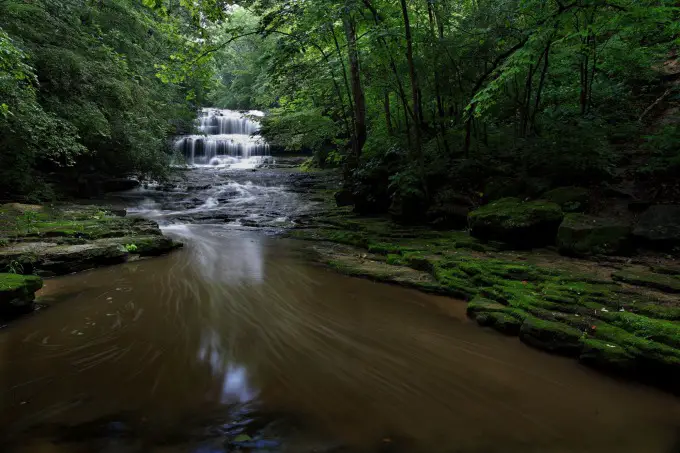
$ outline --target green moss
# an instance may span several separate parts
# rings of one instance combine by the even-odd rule
[[[582,339],[583,347],[582,353],[579,357],[579,361],[589,366],[607,371],[622,373],[630,373],[634,371],[637,363],[635,355],[630,353],[626,348],[608,341],[603,341],[587,338]]]
[[[341,220],[333,219],[333,223],[347,230],[325,228],[294,233],[293,236],[341,243],[363,248],[385,257],[348,262],[343,258],[329,264],[344,273],[412,287],[422,290],[469,300],[468,313],[480,324],[507,334],[519,334],[523,342],[546,351],[577,357],[585,364],[607,370],[649,369],[663,375],[672,375],[680,362],[680,346],[676,321],[680,316],[680,307],[649,299],[647,293],[635,294],[608,280],[592,275],[579,275],[573,272],[557,271],[525,262],[511,261],[499,255],[473,253],[468,250],[483,253],[493,249],[464,232],[435,232],[397,226],[382,219],[352,219],[349,225]],[[501,200],[494,204],[512,212],[526,208],[539,211],[548,204],[547,211],[557,213],[552,219],[562,218],[551,202],[522,203],[518,200]],[[510,227],[529,234],[542,233],[524,226],[531,224],[533,214],[527,214],[505,219]],[[672,275],[658,275],[667,286],[678,279]],[[638,270],[625,270],[624,274],[633,273],[640,279]]]
[[[510,228],[531,226],[538,221],[561,221],[564,216],[559,206],[554,203],[546,201],[537,201],[523,202],[516,198],[503,198],[480,208],[470,213],[469,218],[471,223],[488,223],[494,226],[506,227]]]
[[[34,293],[42,287],[43,283],[39,277],[10,274],[0,274],[0,316],[5,317],[28,312],[33,308]]]
[[[378,243],[373,243],[368,245],[368,251],[372,253],[382,254],[386,255],[391,254],[398,254],[402,253],[403,249],[401,246],[395,244],[389,243],[380,242]]]
[[[182,247],[182,243],[163,236],[130,236],[128,237],[115,238],[105,241],[114,244],[122,245],[129,253],[142,256],[157,256],[171,251],[178,248]]]
[[[442,237],[434,240],[434,245],[446,251],[454,250],[458,249],[463,250],[470,250],[480,252],[486,252],[494,250],[494,247],[483,243],[466,232],[458,231],[443,233]]]
[[[504,241],[521,247],[528,246],[539,246],[554,243],[556,231],[563,218],[562,210],[557,204],[546,201],[540,201],[522,202],[518,199],[512,198],[505,198],[482,207],[469,214],[469,223],[472,235],[480,239]]]
[[[330,259],[325,263],[336,270],[347,275],[367,278],[376,281],[388,283],[393,283],[417,289],[426,292],[445,295],[451,295],[448,289],[440,285],[436,282],[427,280],[422,278],[422,274],[414,270],[395,267],[386,264],[371,262],[358,262],[351,260]]]
[[[678,266],[664,265],[659,265],[657,266],[652,266],[652,270],[657,273],[678,276],[680,276],[680,267]]]
[[[467,300],[473,298],[478,292],[477,288],[470,280],[468,276],[459,274],[461,273],[455,269],[451,269],[436,263],[433,270],[433,275],[440,284],[446,288],[452,296]]]
[[[392,254],[388,254],[386,260],[387,264],[393,265],[404,266],[408,265],[407,261],[400,255]]]
[[[41,288],[43,284],[43,282],[41,278],[35,276],[31,276],[12,274],[0,274],[0,294],[13,293],[19,291],[24,292],[22,291],[33,293]]]
[[[440,260],[438,257],[428,256],[422,254],[418,252],[407,252],[403,254],[405,263],[410,267],[417,270],[429,273],[430,274],[434,274],[434,269],[436,265]]]
[[[615,280],[635,285],[648,287],[671,293],[680,293],[680,277],[664,274],[657,274],[652,272],[641,270],[622,270],[612,274],[612,278]]]
[[[680,321],[680,306],[668,306],[660,304],[660,302],[646,302],[635,302],[630,304],[626,304],[627,307],[637,313],[654,318],[672,321]]]
[[[542,197],[557,204],[566,212],[576,212],[584,210],[588,201],[589,195],[589,190],[581,187],[568,186],[570,187],[560,187],[547,192]]]
[[[580,330],[558,322],[547,321],[533,317],[529,317],[524,320],[520,330],[520,339],[524,342],[536,348],[555,353],[572,356],[578,356],[582,349],[581,338],[583,334]]]
[[[644,361],[658,366],[667,367],[680,367],[680,350],[674,348],[648,339],[639,337],[623,329],[604,322],[597,322],[593,335],[599,339],[612,342],[625,348],[632,354]]]
[[[621,328],[639,337],[668,345],[676,348],[680,348],[680,323],[670,321],[658,320],[632,313],[624,312],[604,312],[599,315],[599,317],[610,324]]]
[[[496,312],[500,312],[504,311],[507,307],[497,302],[487,299],[478,296],[468,303],[467,308],[467,315],[473,318],[482,313]]]
[[[521,329],[522,321],[511,314],[504,312],[486,312],[484,313],[480,313],[476,318],[477,323],[482,326],[490,327],[497,331],[507,335],[518,335]]]
[[[583,256],[600,254],[607,255],[625,254],[630,252],[630,237],[631,229],[630,225],[613,220],[578,214],[568,214],[558,229],[557,242],[560,253],[567,255]]]

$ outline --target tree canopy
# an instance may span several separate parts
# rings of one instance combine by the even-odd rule
[[[57,170],[60,177],[97,173],[116,175],[131,174],[161,176],[166,172],[171,153],[168,137],[187,127],[213,74],[205,65],[187,63],[202,53],[200,38],[206,27],[194,23],[197,11],[178,5],[171,13],[170,6],[142,3],[135,0],[40,0],[33,2],[9,0],[0,3],[0,96],[2,108],[0,116],[0,156],[4,165],[0,170],[0,193],[25,195],[35,198],[45,198],[47,186],[36,182]],[[182,79],[172,76],[179,72],[183,74]]]
[[[366,210],[384,210],[392,203],[418,214],[444,192],[466,189],[486,193],[488,178],[521,177],[524,184],[541,186],[612,179],[633,148],[644,156],[633,177],[668,177],[680,168],[678,122],[666,115],[678,96],[679,67],[677,53],[680,24],[679,7],[671,0],[518,0],[484,1],[418,0],[246,0],[238,2],[219,0],[39,0],[32,2],[6,0],[0,4],[0,100],[0,154],[4,162],[0,192],[29,194],[42,186],[32,181],[54,174],[104,173],[164,177],[172,154],[169,137],[188,130],[196,108],[203,106],[267,110],[262,133],[277,146],[314,153],[318,165],[342,164],[348,189]]]
[[[291,149],[313,149],[320,164],[329,157],[343,160],[349,187],[368,209],[382,209],[399,199],[403,209],[423,210],[441,191],[474,187],[484,192],[483,182],[493,176],[520,176],[537,184],[586,183],[612,177],[631,146],[649,149],[639,173],[671,173],[678,169],[678,149],[668,144],[678,137],[677,123],[659,128],[655,101],[678,99],[676,51],[680,24],[678,7],[673,1],[531,0],[471,1],[427,0],[322,0],[318,1],[261,0],[245,3],[231,15],[231,24],[218,32],[214,46],[222,86],[213,100],[226,106],[269,109],[263,132],[272,140]]]

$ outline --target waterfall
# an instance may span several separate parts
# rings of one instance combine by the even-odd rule
[[[221,109],[203,108],[197,120],[198,128],[201,134],[185,136],[178,139],[176,143],[177,149],[183,153],[190,165],[231,166],[237,166],[252,167],[262,162],[269,154],[269,146],[258,134],[261,125],[252,117],[261,117],[264,113],[257,111],[243,112]]]

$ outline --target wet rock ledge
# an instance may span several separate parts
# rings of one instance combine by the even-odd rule
[[[345,208],[330,208],[289,233],[290,237],[311,241],[312,256],[321,263],[346,274],[409,287],[466,301],[468,316],[480,325],[519,339],[523,343],[547,352],[575,358],[582,364],[619,377],[633,378],[680,395],[680,268],[674,259],[652,254],[633,257],[604,257],[588,260],[562,256],[554,249],[512,250],[507,243],[481,240],[464,231],[438,231],[423,227],[396,224],[387,218],[358,216]],[[500,230],[486,227],[492,214],[504,221],[504,214],[491,213],[472,227],[495,233]],[[537,207],[548,214],[543,217],[554,223],[553,207]],[[513,228],[524,227],[520,221],[506,222]],[[523,237],[545,239],[534,234]]]
[[[183,245],[164,236],[156,223],[142,219],[125,217],[125,212],[110,210],[105,207],[73,205],[43,206],[15,204],[0,205],[0,273],[41,276],[48,277],[68,274],[102,266],[121,263],[141,257],[162,255]]]
[[[33,310],[33,302],[35,298],[35,292],[42,288],[43,282],[41,278],[36,276],[26,276],[14,274],[0,274],[0,317],[5,318],[27,313]]]

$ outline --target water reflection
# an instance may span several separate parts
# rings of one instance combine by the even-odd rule
[[[222,345],[220,337],[216,331],[203,332],[198,354],[198,359],[209,364],[213,374],[216,378],[222,382],[222,389],[220,400],[221,404],[248,403],[257,397],[257,391],[251,387],[248,377],[248,372],[245,366],[236,363],[227,356]]]
[[[334,441],[359,451],[376,451],[384,438],[394,439],[403,452],[597,452],[601,451],[667,453],[680,413],[680,405],[672,397],[643,387],[621,383],[579,367],[575,362],[535,352],[512,339],[488,333],[465,320],[464,304],[395,287],[344,277],[307,264],[300,257],[299,244],[222,226],[169,227],[168,231],[189,241],[187,248],[171,255],[47,281],[45,293],[54,300],[49,312],[17,322],[0,335],[0,449],[3,453],[55,451],[65,453],[104,451],[115,453],[170,453],[194,451],[206,435],[205,430],[271,414],[296,420],[296,432]],[[60,439],[64,431],[83,445],[53,449],[2,450],[4,436],[25,447],[35,438]],[[121,434],[110,426],[125,426],[125,442],[140,444],[136,450],[107,440]],[[433,310],[434,303],[446,308],[445,313]],[[291,447],[287,451],[312,452]],[[101,443],[91,448],[91,438]]]
[[[235,234],[232,229],[210,225],[171,225],[163,228],[166,233],[177,237],[187,244],[191,259],[187,260],[186,265],[192,267],[192,272],[200,274],[201,279],[212,284],[217,283],[231,285],[247,285],[260,284],[264,282],[263,250],[261,242],[250,238],[240,242],[232,242],[228,254],[225,249],[225,237]]]

